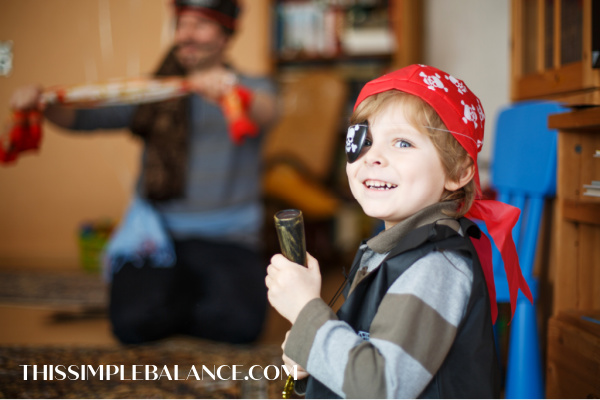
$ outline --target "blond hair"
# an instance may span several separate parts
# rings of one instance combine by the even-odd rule
[[[466,151],[448,130],[436,111],[428,103],[416,96],[396,90],[391,90],[370,96],[360,103],[352,115],[350,120],[351,124],[361,123],[378,114],[392,102],[403,107],[406,119],[420,132],[429,136],[437,151],[447,178],[453,181],[458,181],[466,168],[474,163]],[[461,217],[468,212],[476,197],[476,186],[473,178],[466,185],[455,191],[445,190],[439,201],[455,201],[459,204],[456,211],[447,213],[451,216],[456,218]]]

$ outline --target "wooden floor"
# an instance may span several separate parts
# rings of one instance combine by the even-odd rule
[[[90,313],[84,313],[70,312],[63,307],[59,309],[49,306],[38,305],[34,306],[28,306],[0,303],[0,345],[61,345],[84,346],[108,346],[118,344],[111,332],[109,322],[104,312]],[[290,327],[289,322],[281,317],[277,312],[270,308],[264,330],[258,342],[262,344],[280,344],[283,340],[285,333]],[[341,272],[337,272],[324,274],[322,296],[327,301],[331,298],[343,279]],[[68,317],[61,317],[61,310],[63,315]]]

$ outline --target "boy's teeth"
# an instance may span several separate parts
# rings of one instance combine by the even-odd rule
[[[384,190],[388,190],[396,187],[397,185],[392,184],[390,183],[378,181],[373,181],[369,180],[365,182],[365,184],[368,188],[375,189]]]

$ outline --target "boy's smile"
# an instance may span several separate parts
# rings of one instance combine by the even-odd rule
[[[424,208],[439,201],[445,189],[446,177],[439,155],[429,136],[420,132],[410,124],[404,115],[404,110],[399,102],[391,102],[381,112],[369,119],[369,133],[366,145],[356,162],[347,164],[347,173],[351,191],[367,215],[384,220],[387,229]]]
[[[397,187],[397,185],[387,182],[378,181],[372,180],[368,180],[364,183],[369,189],[382,190],[389,190]]]

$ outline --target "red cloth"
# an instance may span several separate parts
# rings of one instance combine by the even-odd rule
[[[18,157],[21,152],[38,149],[40,145],[42,134],[41,126],[42,122],[42,115],[40,111],[36,110],[27,110],[25,111],[13,111],[13,124],[10,131],[4,137],[0,138],[0,164],[6,164],[13,163]]]
[[[475,169],[475,180],[478,197],[466,216],[484,221],[489,233],[500,252],[503,260],[509,286],[511,309],[514,316],[519,288],[532,302],[532,296],[527,283],[522,274],[515,245],[512,236],[512,230],[519,218],[520,210],[514,207],[497,201],[480,199],[481,192],[477,162],[477,155],[482,147],[484,134],[485,114],[480,101],[468,88],[464,82],[436,68],[420,64],[405,67],[368,82],[361,91],[356,102],[354,109],[367,97],[390,90],[397,90],[417,96],[433,107],[455,139],[460,143],[474,161]],[[492,248],[487,237],[483,234],[481,239],[473,241],[481,262],[489,292],[493,320],[497,315],[491,254]]]
[[[523,292],[528,299],[533,303],[532,295],[529,287],[522,273],[519,262],[515,244],[512,237],[512,230],[518,220],[520,213],[519,209],[504,203],[493,200],[476,200],[466,216],[470,218],[482,220],[485,222],[489,233],[500,252],[503,261],[508,283],[511,307],[511,320],[515,311],[518,293],[519,288]],[[476,247],[483,268],[483,262],[482,258],[489,259],[491,264],[491,247],[480,250]],[[494,297],[490,294],[490,299],[495,298],[495,286],[494,288]],[[484,267],[484,272],[488,281],[486,270]],[[496,307],[495,301],[491,308]],[[493,269],[492,272],[492,284],[493,282]],[[488,282],[488,291],[490,286]]]
[[[248,114],[252,99],[252,92],[243,86],[237,85],[230,92],[225,95],[221,101],[221,106],[229,126],[230,137],[233,142],[238,145],[242,144],[246,137],[254,137],[258,135],[259,131],[258,126],[250,118]]]

